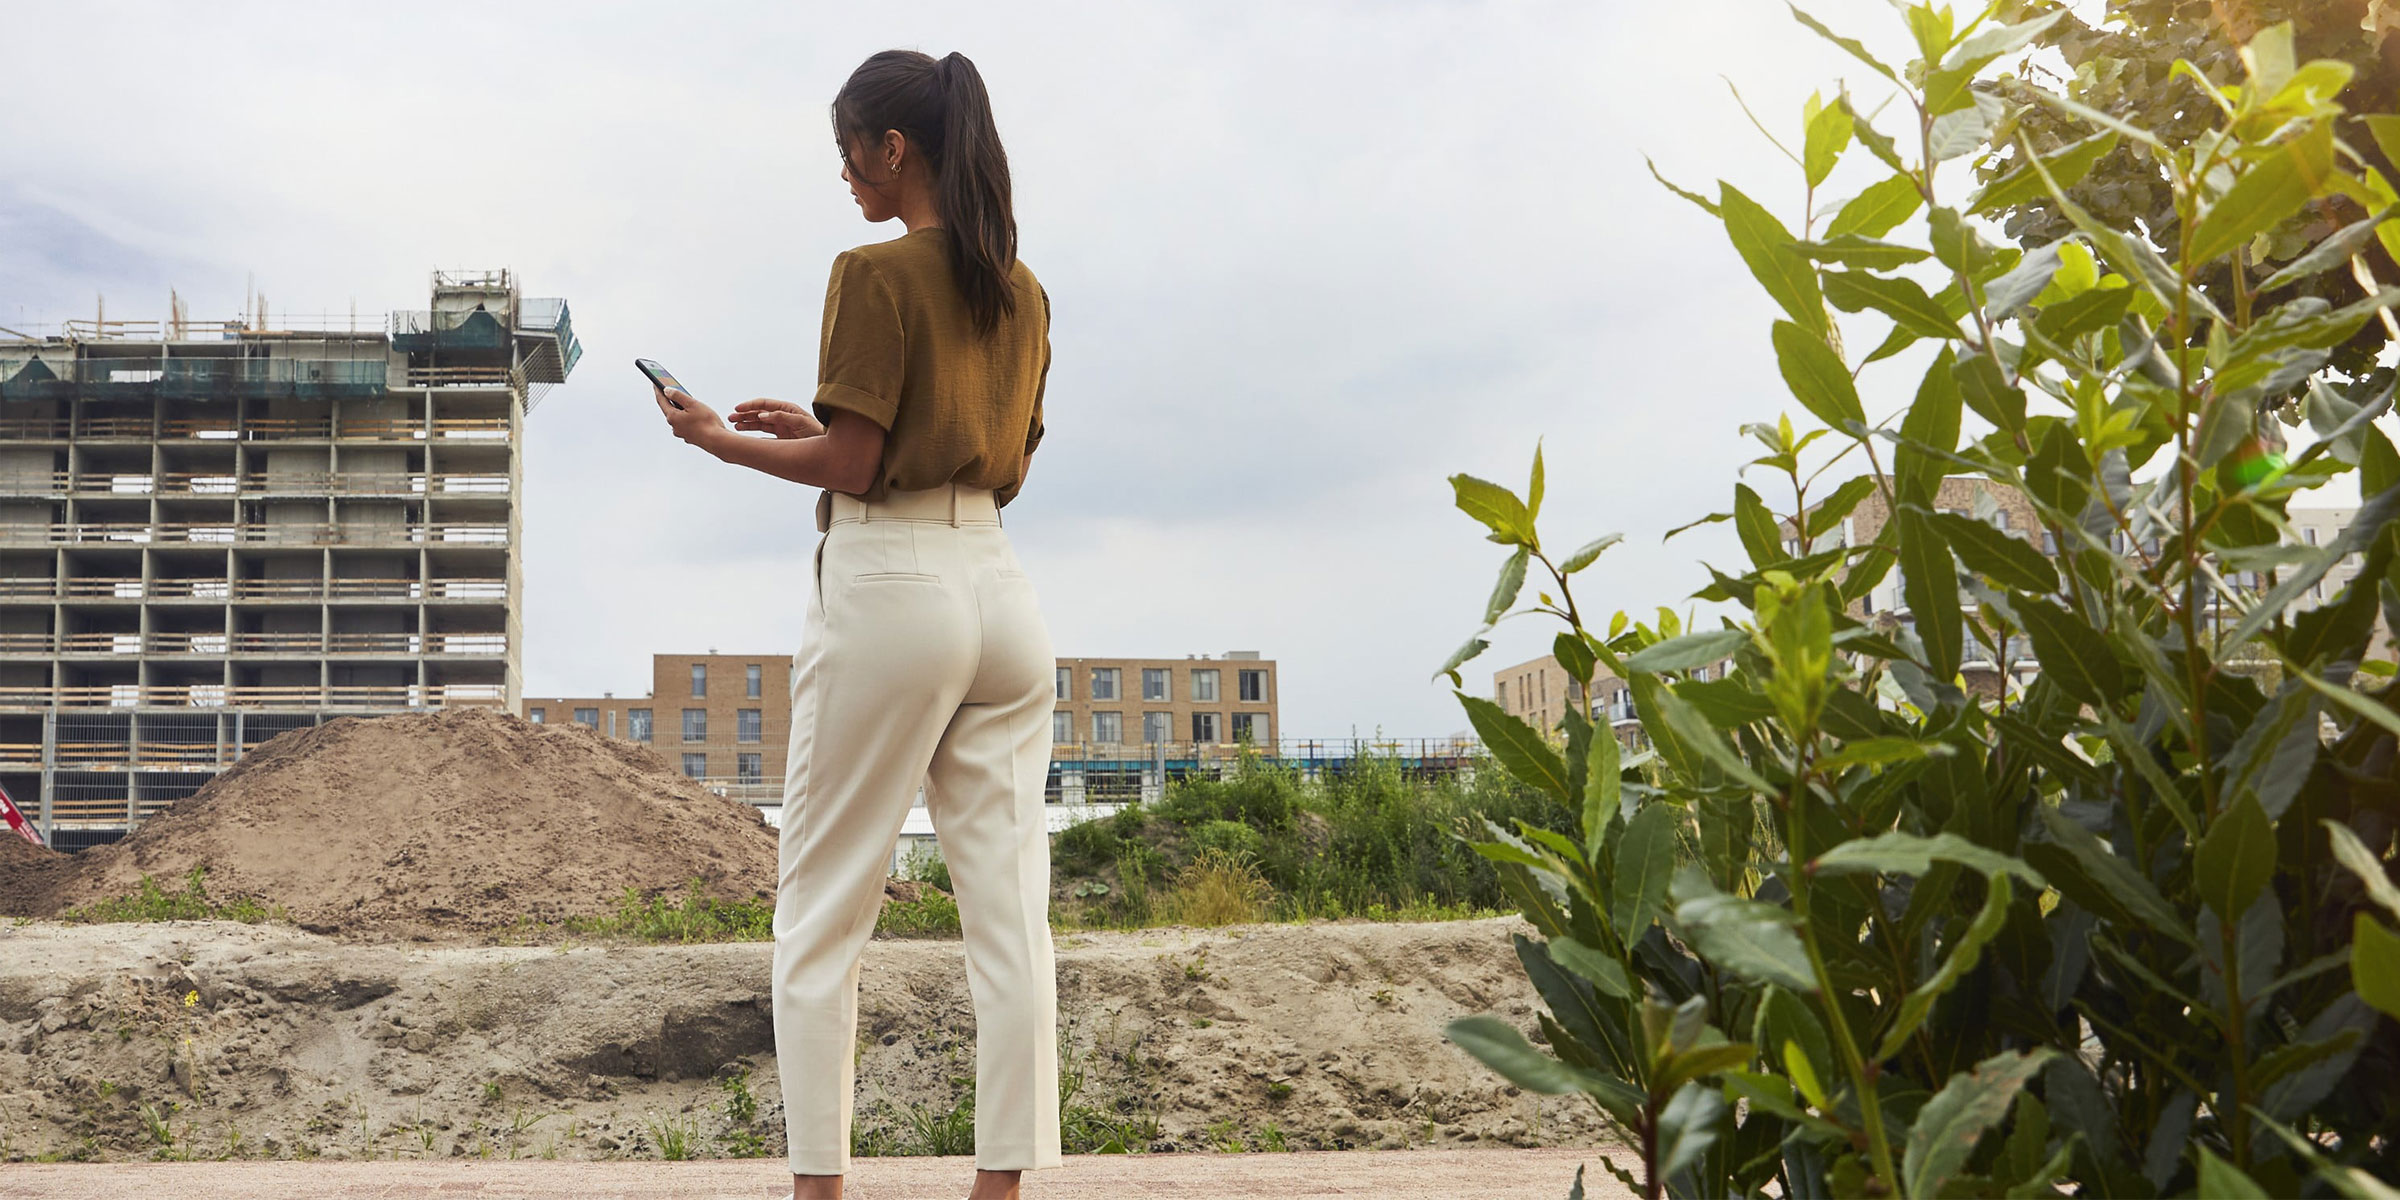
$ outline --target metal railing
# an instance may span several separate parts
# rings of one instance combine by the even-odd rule
[[[79,419],[14,417],[0,418],[0,439],[19,441],[61,441],[73,439],[268,441],[350,440],[355,441],[424,441],[438,439],[486,440],[505,435],[511,426],[508,417],[355,418],[336,423],[329,418],[171,418],[86,416]]]
[[[129,683],[73,686],[0,686],[0,706],[21,708],[162,707],[212,708],[258,706],[317,708],[344,707],[411,709],[461,705],[498,706],[506,702],[502,684],[395,685],[227,685],[211,684],[145,685]]]
[[[509,534],[507,525],[484,522],[296,522],[188,523],[160,522],[0,523],[0,544],[82,545],[86,544],[221,543],[295,545],[384,545],[436,543],[506,545]]]
[[[497,602],[506,600],[506,580],[501,578],[449,577],[427,580],[388,578],[229,579],[220,576],[200,578],[70,577],[62,587],[51,577],[0,577],[0,597],[61,596],[72,599],[380,599]]]
[[[507,646],[504,632],[335,632],[241,633],[175,631],[146,634],[105,632],[58,635],[41,632],[0,632],[0,653],[85,655],[92,654],[206,655],[220,656],[232,653],[286,653],[346,655],[505,655]]]

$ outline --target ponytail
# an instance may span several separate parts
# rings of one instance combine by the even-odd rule
[[[1017,235],[1008,165],[981,76],[970,59],[954,51],[938,61],[915,51],[884,51],[868,58],[845,83],[832,106],[836,132],[846,148],[854,138],[872,140],[887,130],[898,130],[925,153],[935,174],[934,201],[958,284],[977,330],[987,334],[1016,309],[1011,277],[1017,260]]]

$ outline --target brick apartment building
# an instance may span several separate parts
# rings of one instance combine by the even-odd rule
[[[790,724],[791,655],[655,654],[649,688],[641,696],[527,697],[520,714],[536,722],[577,722],[604,734],[649,745],[687,774],[736,799],[767,806],[780,805]],[[1052,736],[1056,760],[1142,763],[1157,759],[1202,760],[1229,756],[1243,739],[1271,748],[1279,732],[1276,666],[1253,651],[1233,651],[1221,657],[1194,655],[1179,659],[1062,658],[1058,661]],[[1051,794],[1062,794],[1055,778]]]

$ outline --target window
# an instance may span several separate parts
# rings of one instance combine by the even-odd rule
[[[531,723],[544,724],[546,715],[544,707],[536,706],[527,710],[527,718]]]
[[[1099,743],[1113,744],[1122,742],[1122,714],[1117,712],[1094,712],[1092,716],[1092,740]]]
[[[591,707],[578,707],[573,710],[573,718],[574,722],[596,731],[599,726],[599,709]]]
[[[2309,546],[2313,547],[2319,545],[2319,531],[2313,528],[2305,530],[2306,541]]]
[[[1070,689],[1070,669],[1065,667],[1057,667],[1055,674],[1056,693],[1055,698],[1061,700],[1071,700]]]
[[[706,753],[685,753],[681,756],[682,772],[687,778],[702,779],[706,777]]]
[[[761,699],[763,691],[763,668],[761,664],[747,664],[745,668],[745,697],[752,699]]]
[[[1264,714],[1243,712],[1232,714],[1230,724],[1233,738],[1237,741],[1247,740],[1256,743],[1264,740],[1265,732]]]
[[[1196,742],[1213,743],[1220,741],[1218,730],[1218,713],[1193,713],[1192,718],[1192,740]]]
[[[763,757],[762,753],[737,753],[737,782],[745,784],[758,784],[763,782]]]
[[[762,709],[739,709],[736,714],[737,720],[736,742],[757,743],[763,741]]]
[[[1089,699],[1096,701],[1113,701],[1119,699],[1118,689],[1120,672],[1119,668],[1093,668]]]
[[[695,698],[704,698],[707,694],[707,668],[705,663],[694,662],[690,667],[691,677],[691,696]]]
[[[1219,671],[1214,669],[1196,670],[1191,671],[1192,691],[1191,699],[1196,702],[1215,702],[1219,697]]]
[[[707,737],[707,713],[705,709],[693,708],[682,709],[682,740],[686,742],[698,742],[705,741]]]
[[[652,741],[652,710],[648,708],[628,709],[628,735],[632,740],[647,742]]]
[[[1143,739],[1145,743],[1154,744],[1171,740],[1171,714],[1166,712],[1145,712],[1143,716]]]
[[[1263,670],[1243,669],[1237,674],[1238,699],[1244,702],[1257,702],[1262,703],[1266,700],[1267,672]]]
[[[1167,669],[1151,668],[1143,668],[1142,673],[1143,701],[1162,702],[1169,700],[1170,674]]]
[[[1067,710],[1055,710],[1053,716],[1053,743],[1066,743],[1072,741],[1072,716]]]

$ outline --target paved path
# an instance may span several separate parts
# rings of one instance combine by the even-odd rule
[[[773,1160],[716,1160],[693,1162],[452,1162],[235,1162],[0,1165],[0,1200],[115,1200],[122,1197],[174,1197],[185,1200],[785,1200],[790,1183]],[[1592,1200],[1616,1200],[1627,1195],[1587,1151],[1572,1149],[1487,1149],[1069,1157],[1061,1169],[1027,1173],[1024,1200],[1125,1200],[1348,1196],[1395,1200],[1564,1200],[1579,1163],[1590,1162],[1585,1185]],[[887,1157],[854,1160],[847,1200],[961,1200],[973,1175],[972,1158]]]

